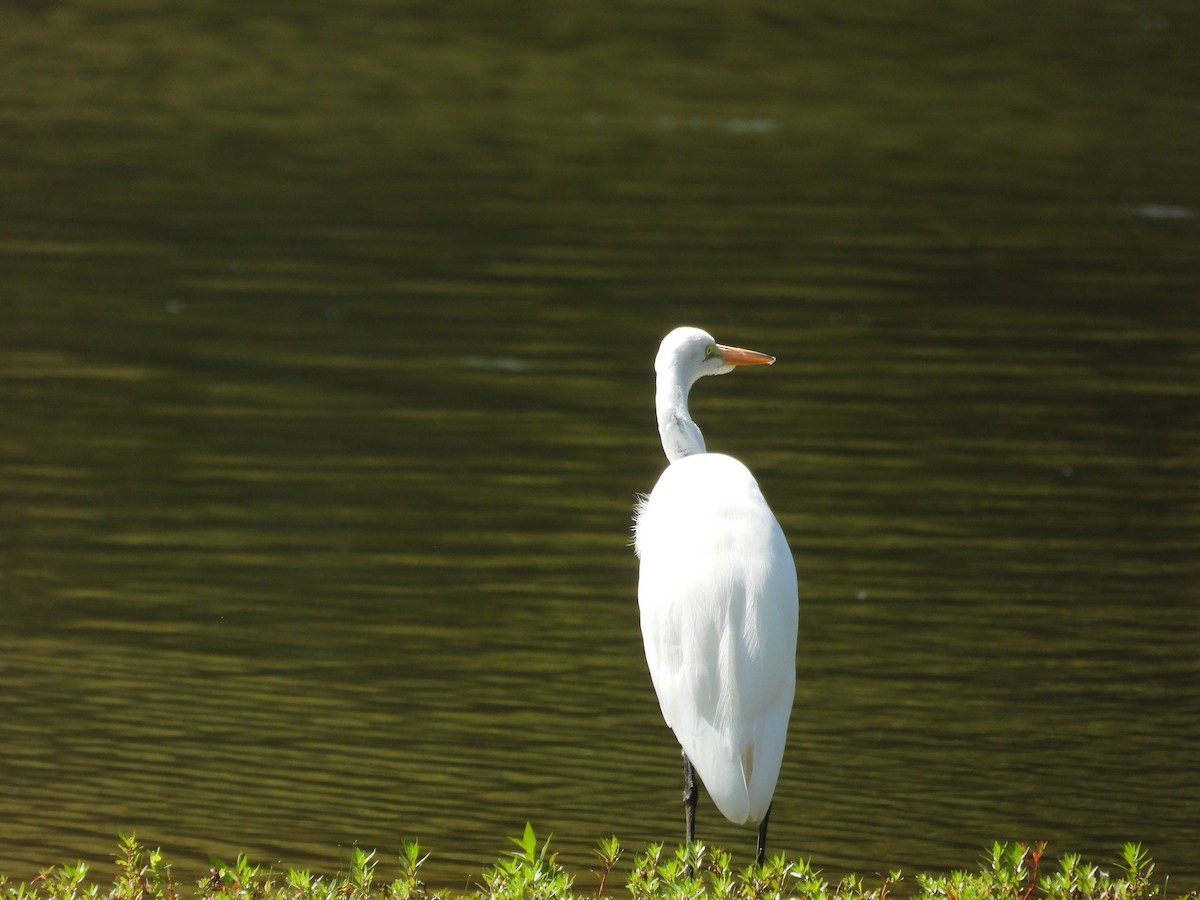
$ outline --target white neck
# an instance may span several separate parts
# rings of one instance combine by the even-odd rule
[[[668,460],[673,463],[685,457],[707,452],[701,431],[691,417],[688,408],[687,399],[693,379],[689,379],[680,366],[670,366],[656,375],[656,413],[661,441]]]

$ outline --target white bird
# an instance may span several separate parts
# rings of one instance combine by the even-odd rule
[[[795,688],[798,600],[795,564],[785,537],[748,468],[728,455],[707,452],[702,434],[688,412],[689,389],[702,376],[728,373],[738,365],[772,364],[773,356],[719,344],[700,328],[680,327],[664,337],[655,361],[657,418],[662,445],[670,463],[649,496],[641,498],[635,511],[634,544],[640,563],[638,595],[645,654],[663,717],[683,747],[684,763],[685,840],[693,842],[697,790],[694,775],[698,774],[717,808],[734,824],[758,823],[757,861],[763,862],[769,813],[782,761]]]

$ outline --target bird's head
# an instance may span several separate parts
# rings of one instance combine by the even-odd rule
[[[701,329],[686,326],[674,329],[662,341],[655,362],[655,372],[660,374],[672,370],[680,372],[688,385],[704,375],[724,374],[741,365],[769,365],[776,361],[774,357],[755,351],[718,344],[710,334]]]

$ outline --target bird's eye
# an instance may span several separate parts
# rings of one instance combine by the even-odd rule
[[[709,344],[705,350],[705,358],[710,359],[720,354],[716,344]]]

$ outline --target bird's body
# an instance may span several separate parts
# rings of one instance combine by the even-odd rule
[[[798,616],[795,569],[784,535],[747,468],[729,456],[708,453],[679,460],[667,469],[637,515],[636,545],[641,559],[639,603],[646,656],[662,712],[720,812],[733,823],[761,822],[770,806],[782,760],[795,685],[794,659]],[[790,603],[770,603],[771,598],[790,598]]]
[[[640,560],[639,604],[646,657],[662,713],[719,810],[734,823],[760,823],[760,858],[765,837],[765,825],[780,769],[795,686],[795,654],[798,618],[796,571],[787,541],[748,468],[729,456],[709,453],[687,409],[687,393],[697,377],[728,372],[733,365],[772,362],[770,357],[719,345],[699,329],[677,329],[665,338],[656,361],[658,418],[663,445],[671,462],[650,494],[639,503],[635,518],[635,548]]]

